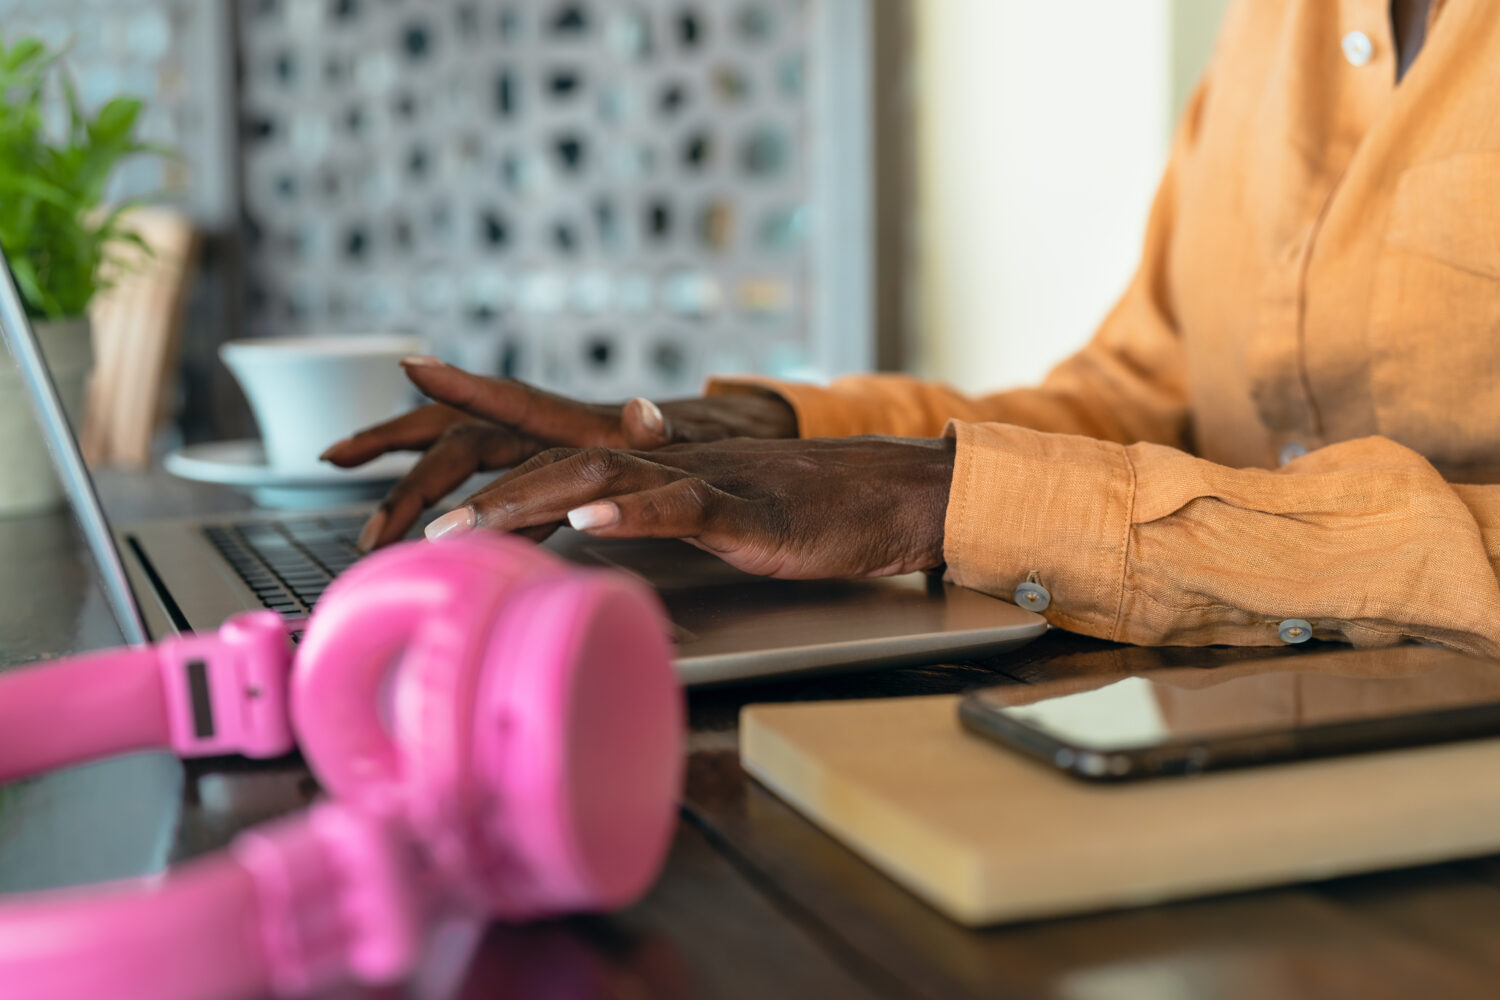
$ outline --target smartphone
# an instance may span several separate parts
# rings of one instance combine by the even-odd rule
[[[960,721],[970,731],[1082,779],[1107,782],[1189,774],[1220,769],[1500,735],[1500,663],[1432,647],[1404,646],[1378,650],[1348,650],[1211,667],[1163,669],[1124,677],[1088,678],[985,689],[968,694],[960,703]]]

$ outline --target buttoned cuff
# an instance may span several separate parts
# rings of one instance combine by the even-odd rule
[[[1009,600],[1033,574],[1052,596],[1044,617],[1057,627],[1113,639],[1119,627],[1135,485],[1134,469],[1124,446],[1085,437],[1042,433],[1006,424],[973,424],[954,421],[945,433],[958,441],[945,530],[945,554],[950,578],[959,585]]]

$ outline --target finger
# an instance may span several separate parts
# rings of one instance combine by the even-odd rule
[[[632,449],[648,451],[675,444],[706,443],[722,441],[730,436],[731,432],[721,421],[679,420],[665,414],[662,408],[649,399],[635,398],[622,407],[620,422],[626,445]]]
[[[551,443],[578,446],[618,446],[625,443],[621,433],[618,412],[612,408],[586,404],[537,389],[516,380],[480,377],[430,358],[411,358],[403,361],[408,378],[428,397],[479,418],[500,423]]]
[[[537,470],[578,455],[581,449],[573,448],[547,448],[504,471],[477,493],[502,487],[507,483],[530,474]]]
[[[470,476],[488,466],[522,462],[533,444],[518,438],[499,442],[493,441],[486,429],[475,425],[457,425],[439,438],[405,476],[395,486],[361,533],[357,544],[365,552],[403,538],[426,509],[462,485]]]
[[[758,515],[754,504],[691,476],[652,490],[644,490],[592,502],[568,512],[568,521],[575,529],[597,538],[678,538],[716,556],[739,569],[755,575],[807,578],[824,575],[820,572],[810,573],[792,557],[785,537]]]
[[[577,449],[554,448],[545,450],[516,465],[502,474],[475,495],[499,488],[538,469],[556,463],[579,453]],[[444,535],[472,530],[476,525],[476,520],[468,513],[471,496],[464,504],[428,525],[425,534],[431,540]],[[555,523],[548,525],[539,525],[529,529],[519,529],[515,533],[540,543],[553,533],[559,525]]]
[[[397,418],[365,429],[332,445],[321,455],[320,459],[345,468],[361,465],[389,452],[395,451],[424,449],[430,445],[459,420],[465,419],[457,410],[438,404],[430,404]]]
[[[598,537],[667,538],[698,538],[706,533],[719,534],[711,529],[717,512],[726,508],[729,498],[698,478],[684,478],[658,488],[613,497],[576,508],[568,513],[568,523],[577,530]]]
[[[657,404],[646,398],[634,398],[623,406],[621,416],[621,428],[628,447],[641,450],[653,450],[674,441],[674,429]]]
[[[539,544],[543,543],[561,527],[561,523],[553,523],[520,530],[512,534]]]
[[[536,467],[526,473],[504,477],[468,499],[463,505],[431,524],[426,531],[430,539],[482,528],[500,531],[515,531],[536,526],[563,523],[571,510],[596,500],[660,487],[684,476],[679,472],[627,453],[598,448],[584,450]]]

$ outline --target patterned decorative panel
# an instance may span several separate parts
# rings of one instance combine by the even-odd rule
[[[167,197],[206,224],[221,224],[232,218],[233,206],[229,117],[226,12],[219,0],[0,0],[0,32],[9,41],[29,34],[68,51],[67,63],[86,107],[93,108],[122,93],[142,97],[149,103],[140,128],[145,139],[173,147],[182,155],[170,160],[143,156],[123,165],[113,194],[117,197]]]
[[[866,258],[863,61],[860,0],[244,0],[238,4],[243,202],[248,239],[247,324],[255,334],[398,328],[423,332],[443,357],[475,370],[509,374],[591,398],[692,392],[707,372],[829,373],[869,363],[868,270],[846,264]]]

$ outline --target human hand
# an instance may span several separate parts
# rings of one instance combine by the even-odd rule
[[[434,403],[340,441],[323,453],[323,459],[343,468],[357,467],[392,451],[423,450],[422,458],[393,489],[361,533],[359,547],[365,551],[403,538],[425,508],[441,499],[475,473],[513,467],[554,446],[628,448],[643,452],[677,442],[708,442],[733,437],[796,438],[796,416],[787,402],[769,393],[736,394],[656,404],[640,397],[622,405],[588,404],[543,391],[511,379],[483,378],[429,358],[409,358],[402,362],[409,379]]]
[[[646,453],[599,448],[546,450],[503,476],[427,528],[429,539],[480,528],[544,536],[565,522],[596,537],[682,538],[748,573],[794,579],[873,577],[936,569],[943,564],[944,524],[956,450],[952,439],[860,438],[800,441],[732,440],[706,445],[677,445]]]

